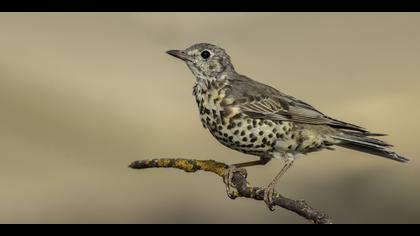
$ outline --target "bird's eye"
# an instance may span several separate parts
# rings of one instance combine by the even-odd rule
[[[210,52],[206,50],[205,50],[201,52],[201,57],[205,59],[209,58],[210,56]]]

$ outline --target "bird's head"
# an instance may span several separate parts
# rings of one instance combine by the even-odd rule
[[[184,50],[173,50],[167,51],[168,54],[185,61],[188,66],[192,72],[197,78],[199,80],[204,80],[209,79],[216,78],[222,73],[228,70],[233,70],[229,55],[225,51],[225,50],[217,46],[211,44],[205,43],[200,43],[192,46]]]

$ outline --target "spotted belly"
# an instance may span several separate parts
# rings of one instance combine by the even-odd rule
[[[280,153],[281,155],[312,152],[318,149],[325,144],[322,139],[315,134],[291,122],[256,119],[248,118],[244,115],[235,119],[231,119],[227,122],[218,122],[217,119],[213,119],[210,115],[204,114],[201,120],[203,124],[219,142],[225,146],[243,153],[261,156],[267,154]]]
[[[216,119],[214,119],[210,116],[205,114],[202,118],[203,125],[208,128],[212,135],[222,144],[230,148],[241,152],[260,156],[265,153],[272,152],[279,140],[286,140],[291,138],[291,131],[293,127],[292,123],[288,122],[274,122],[269,120],[253,119],[242,116],[234,119],[230,119],[226,122],[220,122]]]
[[[214,137],[222,144],[230,148],[244,153],[261,156],[266,154],[275,153],[285,154],[298,152],[303,153],[315,150],[323,144],[316,134],[310,132],[306,129],[292,122],[284,121],[276,121],[260,119],[254,119],[240,112],[238,108],[234,106],[230,106],[232,102],[229,97],[225,97],[225,93],[223,89],[213,90],[208,90],[204,93],[198,87],[195,93],[200,115],[201,121],[204,127],[209,130]]]

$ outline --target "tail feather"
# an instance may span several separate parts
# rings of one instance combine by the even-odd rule
[[[348,135],[360,137],[375,136],[387,136],[387,134],[375,133],[367,132],[363,132],[349,131],[345,130],[347,131],[341,131],[344,133]]]
[[[393,145],[387,143],[381,140],[374,138],[363,136],[351,136],[347,135],[343,137],[339,136],[340,137],[333,137],[335,138],[342,141],[346,141],[350,143],[357,143],[361,145],[364,145],[371,146],[374,144],[380,147],[393,147]]]
[[[332,136],[335,139],[339,141],[336,145],[346,148],[363,152],[383,157],[397,161],[402,162],[406,162],[410,160],[389,149],[389,148],[393,146],[381,140],[369,137],[369,133],[364,133],[362,134],[358,133],[357,135],[347,132],[342,133],[342,135]],[[378,136],[380,135],[374,134],[371,136]]]

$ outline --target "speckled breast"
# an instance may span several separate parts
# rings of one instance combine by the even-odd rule
[[[286,152],[296,147],[296,142],[292,143],[291,140],[295,139],[293,132],[293,123],[289,122],[276,121],[249,118],[247,115],[241,113],[238,107],[234,106],[234,101],[225,95],[226,87],[222,86],[214,88],[205,89],[205,88],[195,86],[194,92],[200,113],[201,121],[204,127],[208,129],[217,140],[224,145],[232,149],[246,153],[260,156],[266,153],[272,152],[275,149],[282,149]]]

